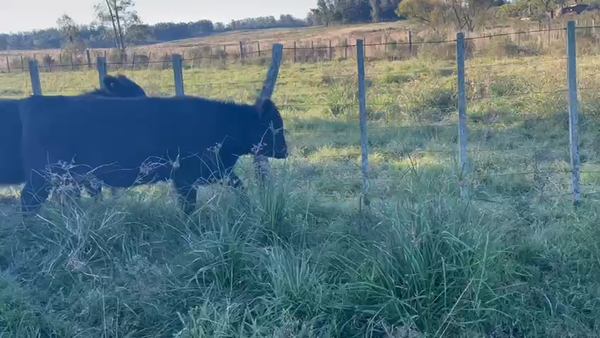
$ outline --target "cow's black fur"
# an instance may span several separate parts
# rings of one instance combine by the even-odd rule
[[[21,131],[22,127],[18,108],[20,99],[14,100],[0,100],[0,185],[15,185],[25,183],[25,176],[22,163],[21,148]],[[146,97],[144,90],[133,81],[122,75],[116,76],[106,76],[103,82],[104,88],[83,94],[83,96],[118,97]],[[90,195],[99,195],[100,189],[86,186]]]
[[[179,195],[183,197],[184,207],[187,213],[195,202],[194,184],[210,182],[230,174],[240,155],[253,154],[282,159],[287,157],[287,147],[283,132],[283,121],[277,107],[269,99],[258,106],[229,103],[190,97],[121,99],[117,98],[58,97],[31,97],[22,101],[20,107],[23,130],[22,138],[25,170],[27,178],[21,197],[23,211],[34,211],[47,197],[50,186],[42,174],[48,170],[47,165],[62,161],[75,164],[69,172],[84,176],[90,173],[105,184],[115,187],[128,187],[171,179]],[[52,172],[61,172],[61,168],[53,167]]]

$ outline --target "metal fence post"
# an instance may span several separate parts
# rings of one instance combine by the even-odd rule
[[[97,57],[97,71],[98,71],[100,87],[105,90],[104,82],[104,78],[105,78],[107,74],[107,70],[106,59],[103,57]]]
[[[39,74],[39,72],[37,60],[30,60],[29,59],[28,64],[29,69],[33,95],[40,96],[42,95],[42,89]]]
[[[182,59],[181,55],[177,54],[173,54],[172,57],[174,75],[174,79],[176,96],[185,96],[184,89],[184,85],[182,65]]]
[[[468,139],[467,116],[467,103],[465,87],[465,40],[464,33],[457,33],[457,61],[458,83],[458,104],[459,122],[458,131],[459,135],[458,140],[459,160],[461,176],[461,182],[460,187],[461,193],[461,197],[464,198],[468,196],[468,189],[466,184],[464,184],[464,178],[469,172],[469,168],[467,148]]]
[[[569,123],[570,149],[572,173],[573,204],[577,205],[581,203],[580,172],[581,168],[579,147],[578,130],[578,102],[577,91],[576,35],[575,21],[569,21],[567,25],[567,39],[568,67],[567,71],[569,92],[568,96],[569,102]]]
[[[356,40],[356,45],[358,69],[359,104],[360,112],[360,129],[361,135],[362,161],[362,171],[363,177],[362,188],[363,202],[367,207],[370,203],[367,194],[369,190],[368,171],[369,164],[368,163],[368,146],[367,123],[366,98],[365,71],[365,65],[364,44],[362,39]]]
[[[272,49],[272,60],[264,83],[260,95],[256,101],[256,106],[262,105],[263,101],[271,99],[274,92],[279,73],[283,55],[283,44],[273,44]],[[261,182],[265,182],[271,175],[271,171],[268,158],[266,156],[258,155],[254,157],[255,168],[259,175]]]

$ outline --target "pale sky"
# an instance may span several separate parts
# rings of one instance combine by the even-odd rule
[[[226,23],[233,19],[272,15],[277,17],[281,14],[291,14],[297,17],[304,18],[311,7],[316,7],[317,0],[136,0],[135,8],[143,21],[150,24],[161,22],[185,22],[209,19],[215,22],[220,21]],[[0,0],[0,33],[27,31],[44,28],[55,27],[57,18],[68,13],[78,24],[88,24],[94,19],[93,6],[101,0]]]

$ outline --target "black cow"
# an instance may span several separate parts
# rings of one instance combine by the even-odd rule
[[[261,155],[280,159],[287,158],[287,147],[283,132],[283,121],[277,108],[270,99],[257,106],[230,103],[191,97],[149,98],[137,98],[133,99],[55,96],[51,97],[31,97],[22,101],[20,107],[23,130],[22,138],[25,170],[28,179],[20,197],[24,212],[33,211],[47,198],[50,185],[44,174],[49,170],[54,173],[64,172],[58,165],[48,169],[48,164],[61,162],[74,163],[69,173],[84,177],[92,173],[95,178],[113,187],[129,187],[171,179],[182,200],[185,212],[190,212],[196,196],[193,185],[211,182],[231,174],[234,166],[240,156],[248,154]]]
[[[25,175],[23,169],[21,151],[21,133],[22,127],[18,108],[20,100],[0,100],[0,186],[21,184],[25,182]],[[133,81],[122,75],[116,76],[106,76],[104,79],[104,88],[83,94],[85,96],[116,97],[146,97],[144,90]],[[87,187],[90,195],[97,195],[102,191],[98,188]]]

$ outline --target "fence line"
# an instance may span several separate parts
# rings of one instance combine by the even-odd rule
[[[582,198],[592,193],[581,192],[581,173],[595,174],[600,172],[592,170],[582,170],[578,136],[579,114],[578,91],[596,90],[592,87],[578,88],[576,67],[577,50],[576,43],[576,28],[573,22],[569,22],[567,29],[554,29],[542,31],[556,31],[563,30],[567,31],[566,57],[552,60],[551,62],[566,61],[567,74],[565,74],[566,88],[554,90],[542,90],[504,94],[497,96],[489,95],[481,96],[467,94],[468,76],[467,71],[474,68],[487,67],[492,65],[481,65],[467,66],[468,52],[468,42],[476,39],[467,37],[462,33],[458,33],[456,40],[456,58],[452,65],[456,65],[456,86],[453,90],[458,106],[458,123],[425,124],[413,126],[367,126],[368,107],[389,106],[391,103],[367,103],[367,76],[389,75],[383,71],[366,74],[365,63],[366,56],[365,49],[368,44],[361,39],[357,40],[357,44],[353,46],[356,53],[357,73],[332,75],[331,78],[350,78],[357,81],[358,91],[358,98],[341,104],[353,107],[359,113],[360,153],[332,156],[340,158],[356,157],[360,156],[362,176],[356,180],[362,180],[362,199],[366,206],[369,202],[369,183],[380,179],[376,173],[371,174],[369,160],[368,131],[379,130],[402,130],[428,127],[433,128],[456,128],[458,146],[456,151],[430,149],[426,150],[414,149],[410,151],[388,152],[376,152],[385,155],[440,153],[458,155],[459,185],[463,198],[476,198],[469,194],[475,180],[485,177],[559,173],[571,173],[571,194],[575,204],[581,203]],[[569,93],[566,97],[569,109],[569,145],[554,146],[550,145],[527,147],[516,147],[508,149],[481,149],[481,145],[469,144],[469,102],[497,98],[555,94],[563,92]],[[544,169],[521,172],[489,173],[479,174],[474,166],[470,166],[469,161],[474,154],[500,152],[512,154],[529,151],[543,151],[557,150],[566,151],[568,149],[571,162],[571,169]],[[184,78],[185,62],[198,60],[194,58],[185,59],[181,54],[173,54],[168,66],[173,69],[173,84],[166,87],[173,89],[176,96],[185,96],[185,87]],[[28,60],[29,77],[34,95],[43,95],[40,79],[40,71],[37,60]],[[270,52],[272,64],[280,62],[286,49],[280,44],[276,44],[270,49],[261,49],[261,55]],[[96,65],[101,87],[109,65],[105,57],[97,57],[96,63],[88,62],[85,66]],[[266,81],[255,81],[191,84],[188,88],[218,85],[257,84]],[[325,130],[299,129],[294,132],[341,133],[356,130],[344,126],[338,130]],[[524,118],[507,115],[501,115],[511,122],[544,121],[541,117]],[[295,107],[330,106],[330,103],[300,104],[290,104],[282,103],[280,107]],[[277,64],[274,78],[276,79],[280,68]],[[267,91],[273,93],[274,81]],[[327,157],[329,155],[318,155],[314,156]],[[278,84],[287,84],[285,80]],[[531,64],[520,62],[516,64]]]
[[[226,65],[235,62],[244,63],[267,57],[273,51],[262,49],[260,42],[246,43],[241,41],[237,44],[211,45],[201,45],[189,47],[169,47],[178,51],[171,54],[149,51],[147,55],[140,53],[139,48],[134,50],[132,55],[116,50],[107,55],[106,50],[101,53],[88,49],[81,55],[60,52],[56,61],[56,53],[47,53],[41,58],[40,70],[47,72],[54,70],[71,71],[78,71],[84,69],[93,69],[92,54],[96,57],[103,57],[108,61],[107,65],[134,69],[147,69],[155,67],[166,69],[171,65],[172,54],[180,54],[185,62],[191,62],[193,66],[202,66],[202,62]],[[429,45],[455,44],[457,39],[414,41],[411,30],[407,34],[407,41],[389,41],[379,42],[366,41],[363,37],[363,47],[365,51],[365,58],[386,59],[396,60],[417,57],[424,46]],[[315,46],[312,40],[309,46],[300,46],[295,41],[293,47],[283,47],[285,58],[291,62],[324,62],[329,61],[355,59],[353,51],[357,48],[357,44],[347,43],[333,45],[331,38],[323,45]],[[552,32],[563,32],[566,28],[550,28],[536,30],[491,34],[473,37],[465,37],[465,41],[469,45],[478,41],[490,40],[499,37],[518,37],[517,45],[519,49],[523,41],[522,36],[530,37],[534,34],[538,34],[537,44],[543,47],[550,48],[550,36]],[[0,57],[0,73],[24,72],[30,59],[37,60],[38,53],[32,53],[34,57],[19,55]],[[239,48],[236,53],[228,52],[228,48],[234,46]],[[587,26],[578,28],[593,29],[600,28],[600,26]],[[546,43],[542,37],[545,32],[547,36]],[[562,37],[554,37],[558,39],[562,41]]]

